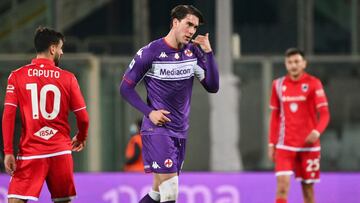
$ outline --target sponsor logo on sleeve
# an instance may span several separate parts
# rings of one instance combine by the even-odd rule
[[[316,90],[316,95],[317,97],[321,97],[325,96],[325,93],[323,89],[320,89]]]
[[[13,85],[9,84],[7,86],[7,90],[14,90],[15,88]]]
[[[15,86],[10,84],[8,84],[6,90],[7,93],[13,93],[15,89]]]
[[[129,68],[132,69],[135,63],[135,60],[133,58],[129,65]]]

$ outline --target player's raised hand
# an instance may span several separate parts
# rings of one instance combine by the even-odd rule
[[[161,126],[167,122],[171,122],[171,121],[166,115],[171,113],[168,111],[164,110],[160,109],[162,110],[154,110],[150,112],[149,117],[152,122],[156,125]]]
[[[212,50],[209,39],[209,33],[204,34],[206,35],[197,35],[195,39],[192,40],[193,43],[200,45],[201,49],[206,53],[208,53],[212,51]]]
[[[81,141],[77,139],[77,136],[74,136],[72,140],[72,151],[80,152],[81,151],[85,148],[86,144],[86,141]]]
[[[320,137],[320,133],[316,130],[312,130],[310,134],[309,134],[305,140],[305,143],[308,145],[314,144],[319,138]]]
[[[6,154],[4,158],[4,163],[6,172],[10,175],[13,176],[14,173],[16,169],[16,162],[15,158],[13,154]]]

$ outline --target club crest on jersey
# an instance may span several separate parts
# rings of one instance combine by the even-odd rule
[[[194,54],[190,51],[192,50],[186,49],[184,52],[186,56],[190,57]]]
[[[295,113],[296,111],[297,113],[298,108],[298,104],[296,103],[292,103],[291,102],[290,107],[291,112]]]
[[[165,167],[167,168],[171,168],[173,165],[173,161],[170,159],[166,159],[164,162]]]
[[[282,87],[282,91],[285,92],[287,88],[284,84]]]
[[[58,131],[59,130],[56,130],[50,127],[45,126],[35,133],[34,134],[34,135],[46,140],[48,140],[55,135]]]
[[[180,57],[178,53],[175,53],[174,57],[177,61]]]
[[[303,92],[307,92],[309,88],[309,85],[305,83],[301,85],[302,90]]]

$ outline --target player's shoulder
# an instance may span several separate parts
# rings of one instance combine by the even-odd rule
[[[275,78],[272,82],[274,85],[277,84],[283,83],[286,78],[286,76],[283,76]]]
[[[66,80],[70,80],[75,77],[75,74],[74,73],[70,71],[57,66],[53,66],[53,69],[56,71],[60,72],[61,78]]]
[[[153,55],[155,51],[156,53],[161,46],[161,39],[157,39],[159,40],[155,40],[146,45],[139,49],[137,53],[135,53],[139,56],[143,55],[144,54],[149,55]]]
[[[321,80],[317,77],[313,75],[306,73],[306,79],[307,79],[309,83],[315,83],[313,84],[320,83],[321,83]]]
[[[13,76],[23,74],[21,73],[27,72],[27,69],[32,67],[35,65],[31,63],[29,64],[27,64],[17,68],[11,71],[10,76],[9,74],[9,78]]]

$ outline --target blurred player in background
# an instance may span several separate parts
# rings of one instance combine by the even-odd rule
[[[140,131],[142,120],[140,119],[136,121],[136,124],[131,127],[135,129],[131,129],[131,137],[127,145],[125,155],[126,160],[124,168],[125,173],[126,172],[144,172],[143,168],[142,149],[142,143]]]
[[[329,117],[328,102],[320,80],[313,76],[306,73],[305,69],[307,65],[303,52],[296,48],[289,48],[285,54],[285,64],[288,74],[273,81],[270,103],[271,113],[269,146],[268,153],[270,159],[275,162],[275,168],[277,180],[276,203],[286,203],[290,184],[290,177],[294,172],[297,179],[301,181],[304,203],[315,203],[313,183],[319,182],[320,168],[320,136],[328,125]]]
[[[178,195],[178,176],[184,160],[187,134],[189,126],[189,118],[191,97],[194,77],[196,77],[208,92],[215,93],[219,90],[219,77],[218,70],[209,40],[209,34],[199,35],[192,39],[199,25],[203,23],[203,17],[200,11],[191,5],[179,5],[171,10],[171,28],[168,34],[164,37],[154,41],[139,50],[126,71],[120,86],[121,96],[144,115],[141,131],[143,146],[144,167],[146,172],[153,172],[154,176],[152,191],[140,200],[141,203],[164,202],[175,202]],[[135,90],[135,86],[143,79],[147,92],[147,104],[143,101]]]
[[[64,35],[51,29],[41,27],[36,30],[34,42],[37,55],[30,64],[24,66],[12,72],[8,78],[2,124],[5,158],[5,169],[12,177],[10,181],[8,195],[9,203],[26,202],[30,200],[37,200],[45,179],[54,202],[70,202],[76,195],[73,176],[73,162],[70,150],[81,151],[85,146],[88,130],[88,115],[83,97],[76,78],[72,73],[57,67],[63,53],[62,49],[64,41]],[[20,110],[22,129],[17,160],[15,160],[13,149],[13,142],[14,126],[17,106]],[[69,111],[73,111],[76,116],[79,132],[70,140],[70,127],[68,121]]]

